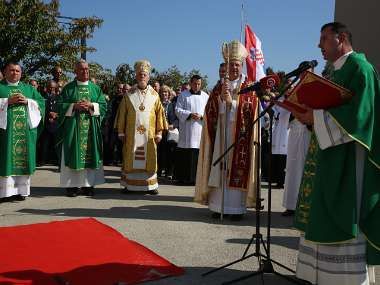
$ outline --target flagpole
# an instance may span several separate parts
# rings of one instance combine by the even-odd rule
[[[243,43],[243,39],[244,23],[244,5],[242,1],[241,10],[241,25],[240,38],[240,42]]]

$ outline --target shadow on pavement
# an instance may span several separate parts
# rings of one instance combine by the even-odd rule
[[[160,280],[145,283],[145,284],[166,285],[182,284],[195,285],[219,285],[225,282],[238,278],[245,276],[253,272],[247,271],[238,270],[226,268],[214,273],[203,277],[202,274],[210,270],[215,269],[212,267],[185,267],[185,274],[181,276],[176,277],[172,277]],[[235,283],[241,285],[255,284],[276,285],[286,285],[295,284],[279,276],[272,274],[265,274],[263,275],[257,275],[243,281]],[[295,277],[292,275],[285,275],[289,277]],[[253,270],[258,270],[253,265]],[[262,278],[264,279],[264,283],[262,283]]]
[[[113,207],[104,209],[88,208],[63,208],[51,209],[29,208],[20,209],[18,212],[39,215],[73,217],[84,217],[107,218],[137,219],[146,220],[188,221],[213,224],[234,225],[255,227],[255,213],[251,211],[248,212],[241,221],[232,221],[228,218],[224,218],[223,223],[219,220],[211,218],[211,212],[206,208],[201,208],[181,206],[163,205],[143,205],[145,206],[131,207]],[[273,228],[289,228],[289,223],[282,221],[280,213],[272,213]],[[72,198],[74,203],[76,198]],[[262,226],[266,226],[264,222]]]
[[[279,245],[288,248],[296,250],[298,250],[299,238],[300,237],[288,236],[271,236],[271,244]],[[244,244],[248,245],[250,241],[250,239],[229,239],[225,241],[228,243],[240,244]],[[253,241],[253,245],[252,246],[254,245],[255,241]],[[266,240],[263,241],[266,242]],[[265,239],[265,234],[264,237]]]

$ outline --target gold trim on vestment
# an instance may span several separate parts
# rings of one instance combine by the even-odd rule
[[[363,231],[361,231],[368,243],[373,247],[379,251],[380,251],[380,247],[375,245],[374,243],[370,241]]]
[[[124,178],[126,179],[121,179],[124,181],[129,185],[140,186],[148,186],[157,184],[158,182],[157,178],[149,179],[151,180],[139,180]]]
[[[364,143],[350,134],[336,119],[331,113],[327,111],[330,115],[331,117],[338,126],[346,132],[349,137],[360,144],[365,148],[368,150],[366,151],[370,152],[370,148]],[[368,157],[369,161],[375,165],[375,167],[379,169],[380,171],[380,166],[376,163],[370,158],[369,153],[368,153]]]
[[[147,134],[148,139],[146,145],[146,150],[144,147],[134,150],[137,112],[130,97],[134,93],[130,91],[121,101],[118,112],[118,118],[115,125],[118,130],[118,133],[123,133],[125,136],[125,143],[123,147],[123,163],[122,170],[127,173],[146,172],[153,173],[157,171],[157,148],[154,139],[157,133],[163,130],[167,129],[167,123],[161,102],[160,102],[158,94],[149,85],[149,91],[146,96],[150,96],[150,100],[154,100],[153,105],[149,113],[149,128],[145,129],[145,134]],[[140,153],[140,149],[145,150],[146,166],[144,169],[133,169],[133,162],[135,158],[135,155]]]
[[[306,237],[304,235],[304,240],[306,241],[320,245],[325,245],[342,244],[347,243],[356,239],[357,239],[357,237],[342,241],[334,242],[319,242],[310,240],[305,238]],[[296,228],[292,227],[292,229],[293,229],[299,232],[299,233],[303,233],[305,235],[305,232]]]

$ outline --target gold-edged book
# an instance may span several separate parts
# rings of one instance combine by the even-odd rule
[[[339,106],[350,100],[354,94],[347,89],[335,83],[312,72],[306,71],[295,87],[288,94],[285,100],[281,102],[277,101],[274,103],[290,111],[306,112],[304,105],[313,109],[327,109]]]

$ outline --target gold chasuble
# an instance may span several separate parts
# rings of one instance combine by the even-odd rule
[[[157,147],[155,141],[155,137],[157,133],[167,129],[167,124],[163,107],[158,94],[149,84],[145,90],[141,90],[136,87],[132,88],[123,98],[119,107],[114,126],[119,134],[124,134],[123,158],[121,184],[131,191],[148,191],[158,189],[157,174]]]
[[[255,204],[255,193],[257,177],[256,172],[257,168],[256,161],[256,147],[254,142],[258,140],[258,133],[256,125],[252,129],[252,123],[258,116],[257,110],[258,104],[257,98],[253,92],[242,95],[237,95],[238,91],[248,85],[245,81],[242,85],[240,81],[233,93],[233,106],[230,111],[232,118],[228,119],[227,125],[229,130],[226,136],[227,147],[232,143],[236,142],[235,147],[228,153],[226,192],[243,192],[243,195],[226,195],[231,199],[244,200],[242,201],[231,202],[231,204],[237,204],[236,207],[231,205],[232,208],[246,207],[253,207]],[[194,200],[198,203],[211,206],[210,193],[214,191],[222,191],[221,180],[222,173],[220,164],[214,167],[212,164],[224,151],[223,142],[223,131],[225,128],[225,116],[221,108],[222,104],[220,98],[222,86],[219,81],[211,93],[205,109],[204,123],[200,147],[197,172],[195,195]],[[242,213],[234,210],[229,211],[227,206],[225,213],[236,214]],[[220,212],[220,209],[214,211]]]

